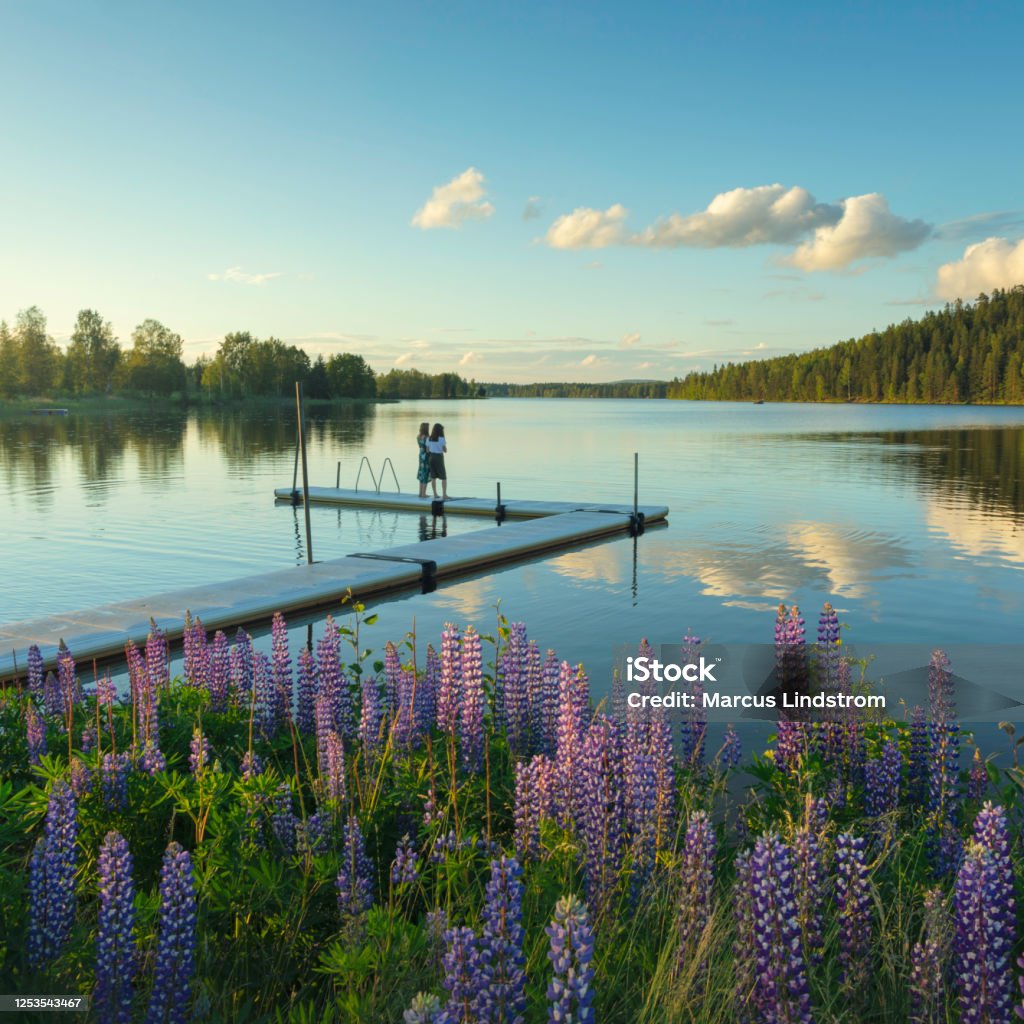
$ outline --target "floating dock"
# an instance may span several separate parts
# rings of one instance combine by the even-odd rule
[[[404,591],[431,591],[437,582],[636,531],[633,506],[542,502],[509,502],[506,515],[531,516],[533,521],[512,523],[378,551],[356,552],[341,558],[216,583],[175,590],[149,597],[33,620],[0,625],[0,681],[24,674],[29,645],[38,644],[47,667],[55,665],[59,643],[62,638],[79,664],[119,655],[127,642],[145,643],[151,617],[172,641],[182,636],[186,609],[201,619],[207,631],[227,630],[269,619],[277,610],[285,614],[339,607],[349,590],[359,602]],[[311,488],[310,499],[343,504],[428,512],[431,504],[411,495],[382,495]],[[445,512],[495,516],[495,505],[482,499],[463,498],[446,501]],[[645,525],[667,519],[667,507],[639,506]],[[275,492],[291,500],[290,489]]]

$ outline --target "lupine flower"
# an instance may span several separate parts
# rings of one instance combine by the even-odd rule
[[[415,882],[419,876],[418,864],[420,856],[407,833],[399,842],[391,868],[391,879],[392,885],[410,884]]]
[[[270,735],[290,717],[294,696],[287,626],[282,613],[276,612],[272,622],[272,670],[273,690],[269,702],[271,728]]]
[[[734,861],[735,879],[732,890],[735,925],[735,937],[733,947],[733,973],[735,980],[733,998],[737,1019],[745,1022],[751,1019],[750,1006],[755,1001],[758,976],[757,969],[758,963],[755,949],[756,939],[756,923],[754,902],[751,898],[752,886],[752,853],[748,850],[739,850]]]
[[[35,643],[28,648],[27,661],[27,676],[30,695],[37,706],[43,706],[45,698],[44,687],[45,678],[44,663],[40,648]]]
[[[742,758],[742,741],[730,722],[725,733],[720,754],[722,764],[727,768],[734,768],[738,766]]]
[[[967,797],[971,800],[981,800],[988,787],[989,779],[986,764],[982,759],[979,749],[976,747],[967,785]]]
[[[680,965],[693,959],[697,954],[703,935],[711,916],[714,894],[714,861],[716,845],[715,835],[707,814],[703,811],[696,811],[691,816],[688,823],[682,852],[679,958]]]
[[[417,735],[426,735],[437,721],[437,703],[441,672],[440,658],[433,646],[428,644],[426,656],[426,669],[416,697],[415,714]]]
[[[440,668],[436,707],[436,719],[438,730],[450,735],[454,730],[458,715],[462,666],[460,655],[460,627],[446,622],[441,637]]]
[[[761,1019],[769,1021],[809,1022],[813,1020],[794,889],[794,873],[791,853],[776,833],[758,838],[749,861],[749,898],[753,903],[748,936],[754,942],[754,975],[753,998]]]
[[[960,1020],[968,1024],[1009,1021],[1011,1017],[1012,987],[1011,952],[1015,938],[1013,926],[1014,915],[1012,898],[1008,906],[1003,902],[1004,882],[996,853],[983,843],[970,842],[957,875],[954,891],[954,910],[955,932],[953,958],[953,975],[959,994]]]
[[[99,879],[99,910],[97,927],[94,1008],[97,1019],[115,1024],[131,1024],[134,993],[134,979],[137,967],[135,934],[134,885],[132,877],[133,860],[126,840],[117,831],[109,831],[100,849],[97,864]]]
[[[97,702],[100,707],[109,709],[113,708],[116,699],[117,693],[116,685],[109,675],[110,674],[106,674],[97,682],[96,691]]]
[[[200,727],[196,726],[193,730],[192,739],[190,745],[189,770],[195,777],[211,765],[211,753],[210,746]]]
[[[865,807],[868,815],[878,817],[896,810],[899,803],[899,796],[902,759],[897,742],[888,739],[884,744],[881,757],[869,760],[865,766]]]
[[[832,689],[836,686],[841,639],[841,629],[837,613],[831,604],[826,601],[819,616],[816,653],[819,682],[824,688]]]
[[[398,708],[399,700],[398,694],[402,670],[400,657],[393,641],[387,641],[384,654],[384,709],[388,716],[393,718]]]
[[[412,747],[417,737],[417,721],[415,705],[418,697],[418,683],[414,668],[410,665],[400,668],[396,688],[396,701],[391,734],[396,747],[404,751]]]
[[[526,992],[525,959],[523,953],[522,900],[523,894],[522,869],[516,859],[503,856],[491,862],[491,877],[486,887],[482,921],[481,949],[484,961],[483,971],[484,979],[479,1002],[479,1018],[489,1024],[521,1024],[526,1008]]]
[[[674,761],[671,727],[668,721],[659,717],[649,724],[649,740],[654,776],[655,816],[655,849],[663,849],[668,845],[675,830],[675,811],[676,795]],[[702,751],[703,737],[700,741]]]
[[[348,921],[365,913],[373,905],[372,865],[365,851],[364,839],[357,819],[351,815],[345,829],[345,836],[340,868],[336,882],[338,893],[338,908],[343,921]]]
[[[206,633],[199,618],[192,620],[190,614],[186,611],[186,619],[183,635],[183,670],[186,684],[197,689],[209,690],[209,675],[210,663]]]
[[[529,650],[526,628],[523,623],[513,623],[510,627],[509,637],[500,662],[503,684],[500,704],[510,748],[513,754],[525,754],[531,747],[531,724],[529,696]]]
[[[481,647],[480,635],[470,626],[462,637],[461,650],[461,683],[458,712],[459,720],[459,746],[462,763],[468,768],[475,771],[480,769],[483,757],[485,700],[483,682]]]
[[[993,895],[995,906],[993,912],[1002,922],[1007,932],[1012,933],[1015,921],[1014,904],[1014,872],[1010,852],[1009,830],[1005,810],[1000,806],[994,806],[987,800],[975,819],[973,834],[974,841],[988,848],[993,854],[995,879]]]
[[[331,616],[327,616],[323,635],[317,645],[318,698],[326,701],[334,722],[333,726],[344,739],[354,739],[356,731],[349,682],[342,671],[340,657],[340,633]]]
[[[41,757],[47,753],[45,726],[42,717],[38,714],[33,700],[29,699],[26,703],[25,715],[26,727],[26,735],[28,750],[28,760],[30,765],[39,765]]]
[[[73,791],[67,783],[57,779],[50,794],[43,835],[37,842],[30,864],[29,897],[29,929],[27,951],[29,965],[40,969],[57,957],[69,940],[76,907],[74,882],[77,863],[77,805]]]
[[[230,678],[230,700],[234,707],[248,709],[252,698],[253,680],[253,650],[251,637],[240,627],[237,632],[229,654]]]
[[[482,991],[485,981],[483,969],[485,965],[479,949],[476,935],[470,927],[450,928],[445,934],[446,952],[443,959],[445,974],[443,985],[450,994],[443,1018],[446,1024],[477,1024],[482,1019],[479,1012]]]
[[[291,787],[285,782],[281,782],[278,786],[274,794],[272,803],[271,828],[285,856],[291,856],[295,853],[296,830],[298,820],[293,810]]]
[[[92,791],[93,779],[92,772],[88,765],[80,758],[76,756],[71,760],[69,782],[76,799],[82,800]]]
[[[692,705],[683,720],[681,730],[681,762],[686,768],[697,769],[703,767],[704,762],[707,727],[707,716],[703,701],[703,688],[699,682],[691,682],[689,686],[690,693],[694,698]],[[682,661],[687,664],[696,664],[700,656],[701,639],[688,633],[682,640]]]
[[[805,723],[782,717],[778,719],[774,763],[779,769],[786,772],[792,771],[806,752],[806,736]]]
[[[824,939],[824,928],[823,915],[826,893],[823,849],[816,829],[822,826],[810,824],[795,831],[793,845],[793,856],[795,875],[795,896],[805,955],[811,963],[820,963]]]
[[[333,848],[334,831],[333,824],[333,816],[328,813],[315,813],[310,815],[304,821],[298,821],[296,827],[296,850],[303,855],[314,855],[326,852]]]
[[[924,709],[920,706],[915,706],[911,712],[909,769],[908,774],[908,795],[910,800],[919,805],[925,804],[928,794],[928,762],[929,748],[928,729]]]
[[[337,807],[341,806],[346,797],[344,744],[338,733],[333,730],[327,734],[325,746],[325,763],[323,769],[323,778],[325,799]]]
[[[97,737],[95,725],[89,725],[81,731],[80,746],[83,753],[89,753],[95,745]]]
[[[109,753],[103,755],[100,773],[102,795],[105,807],[109,810],[121,811],[126,809],[128,805],[128,795],[127,788],[132,765],[130,756],[126,751],[116,755]]]
[[[253,677],[253,689],[250,695],[251,709],[255,724],[264,738],[270,738],[276,731],[277,724],[274,715],[275,698],[274,693],[275,688],[272,665],[267,655],[260,651],[253,651],[252,659]]]
[[[191,1019],[191,986],[195,963],[196,937],[196,894],[190,855],[176,842],[171,842],[164,853],[160,886],[160,914],[153,985],[145,1024],[184,1024]]]
[[[935,651],[932,656],[929,668],[929,732],[930,748],[929,809],[941,817],[950,818],[955,814],[959,772],[959,724],[956,718],[952,677],[949,668],[949,660],[942,651]]]
[[[165,636],[151,617],[150,622],[150,631],[147,637],[145,655],[147,672],[149,676],[152,687],[158,693],[168,685],[170,680],[169,673],[167,642]]]
[[[362,694],[359,730],[359,740],[363,745],[367,762],[371,762],[381,749],[384,714],[381,704],[381,696],[376,677],[368,676],[362,680],[361,690]]]
[[[845,982],[854,989],[868,978],[868,964],[871,948],[871,924],[869,877],[865,854],[866,844],[863,837],[856,837],[849,833],[842,833],[837,836],[835,858],[835,893],[839,916],[840,961]]]
[[[63,700],[62,712],[67,713],[68,709],[75,705],[82,703],[83,695],[80,681],[77,675],[74,659],[70,651],[61,639],[58,654],[58,681]]]
[[[577,820],[579,812],[579,789],[581,782],[578,776],[584,730],[583,717],[583,703],[577,694],[582,690],[585,694],[586,678],[580,665],[573,669],[568,662],[563,662],[560,668],[559,685],[560,689],[555,761],[557,773],[556,808],[559,824],[564,827]]]
[[[316,665],[312,654],[306,646],[299,651],[298,668],[296,726],[299,732],[304,735],[311,735],[315,730],[315,704],[317,688]]]
[[[555,651],[548,649],[541,671],[541,699],[538,705],[542,721],[542,727],[538,742],[539,751],[553,757],[556,750],[561,694],[561,667]]]
[[[625,847],[623,828],[624,811],[622,742],[616,724],[603,715],[598,715],[590,726],[582,747],[579,771],[579,824],[586,847],[585,875],[589,900],[599,911],[605,908],[621,869]]]
[[[436,995],[419,992],[414,998],[410,1006],[403,1014],[403,1024],[441,1024],[442,1018],[442,1010],[440,1002]]]
[[[143,747],[138,763],[141,770],[151,775],[155,775],[158,772],[166,769],[166,760],[159,748],[153,740],[149,740]]]
[[[594,941],[585,905],[575,896],[561,898],[557,903],[553,920],[546,929],[550,942],[548,957],[552,965],[553,976],[546,995],[550,1004],[549,1021],[553,1023],[594,1024],[595,1017],[592,1005],[594,970],[592,963]]]
[[[242,760],[240,766],[241,775],[243,780],[248,781],[254,777],[263,774],[263,767],[261,759],[257,754],[247,751]]]
[[[210,657],[209,686],[211,701],[211,710],[218,712],[226,711],[229,703],[232,677],[232,659],[229,641],[225,634],[218,630],[215,634],[212,645]]]
[[[515,832],[515,847],[520,859],[539,853],[540,825],[542,819],[553,815],[554,807],[555,771],[553,763],[544,755],[536,755],[528,762],[517,762],[515,770],[515,799],[514,810]]]
[[[933,889],[926,892],[924,898],[924,923],[922,939],[914,944],[911,951],[910,989],[911,993],[911,1024],[941,1024],[945,1019],[945,997],[948,950],[949,921],[941,890]]]

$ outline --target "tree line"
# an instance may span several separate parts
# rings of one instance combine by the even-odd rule
[[[183,338],[155,319],[147,319],[132,331],[130,348],[122,348],[109,322],[94,310],[81,310],[66,348],[60,348],[48,334],[46,317],[35,305],[18,313],[12,327],[0,321],[0,397],[33,396],[55,393],[70,395],[120,394],[233,400],[254,397],[287,397],[293,395],[295,381],[303,381],[305,394],[312,399],[443,398],[478,396],[483,393],[476,383],[453,373],[426,374],[414,369],[396,369],[377,375],[361,355],[341,352],[312,360],[302,348],[275,338],[260,339],[247,332],[227,333],[214,356],[201,356],[191,364],[186,363]]]
[[[579,383],[557,382],[524,384],[490,383],[483,385],[489,397],[587,398],[667,398],[668,383],[664,381],[620,381],[603,383]]]
[[[1024,285],[980,295],[974,304],[957,301],[916,321],[909,319],[881,331],[804,353],[714,367],[711,372],[693,372],[668,384],[668,397],[680,399],[929,403],[1024,404]]]

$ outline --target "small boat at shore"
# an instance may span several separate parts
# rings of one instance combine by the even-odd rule
[[[69,414],[69,410],[66,408],[41,408],[31,410],[32,415],[57,416],[65,416]]]

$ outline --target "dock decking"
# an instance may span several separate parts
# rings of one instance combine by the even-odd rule
[[[306,612],[338,605],[350,589],[357,601],[424,587],[425,583],[450,579],[549,552],[598,541],[630,531],[633,506],[542,502],[508,502],[505,513],[534,519],[372,552],[355,552],[341,558],[215,583],[173,590],[153,596],[31,620],[0,625],[0,680],[12,678],[16,673],[24,675],[29,645],[38,644],[47,667],[55,664],[59,642],[62,638],[78,662],[119,655],[127,642],[144,643],[152,617],[171,640],[181,637],[186,609],[201,619],[206,630],[227,629],[269,618],[275,612]],[[380,495],[311,487],[310,500],[429,513],[431,504],[412,495]],[[448,499],[446,512],[494,516],[495,505],[482,499]],[[639,506],[647,524],[665,520],[669,509],[659,506]],[[290,499],[291,489],[283,489],[283,496]]]

